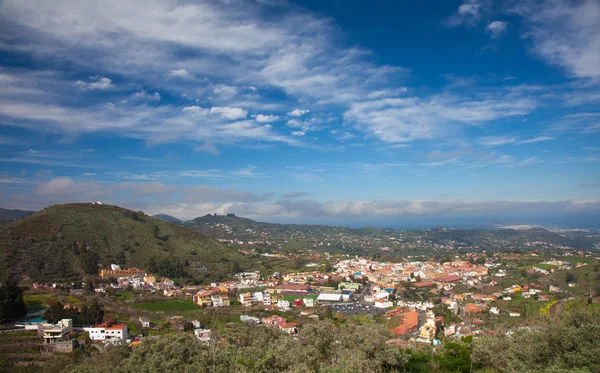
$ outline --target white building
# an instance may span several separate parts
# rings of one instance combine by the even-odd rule
[[[55,325],[41,325],[41,328],[43,328],[43,337],[44,343],[53,343],[65,340],[68,340],[67,335],[73,331],[72,326],[72,319],[62,319]]]
[[[317,301],[320,303],[324,303],[341,302],[342,300],[342,295],[337,293],[322,293],[317,297]]]
[[[208,344],[210,342],[211,336],[211,330],[209,329],[198,329],[194,330],[194,332],[195,336],[204,344]]]
[[[290,305],[289,301],[285,300],[279,300],[277,304],[278,307],[280,311],[284,311],[284,312],[289,310],[290,309]]]
[[[107,324],[96,325],[89,329],[89,336],[92,341],[99,341],[107,343],[123,344],[126,340],[128,336],[128,330],[126,324],[119,324],[105,323]]]
[[[387,300],[383,299],[377,299],[374,303],[374,307],[383,309],[392,307],[393,305],[393,303]]]

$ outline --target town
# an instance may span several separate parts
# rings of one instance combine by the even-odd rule
[[[208,285],[188,285],[135,268],[123,268],[115,264],[99,270],[98,276],[77,284],[49,284],[33,283],[24,298],[31,303],[36,300],[46,302],[37,312],[38,319],[15,324],[15,328],[3,330],[0,336],[21,334],[29,337],[30,346],[39,346],[39,354],[68,353],[87,343],[98,344],[137,345],[164,333],[191,333],[204,344],[217,343],[222,324],[239,323],[277,329],[293,337],[301,336],[303,326],[319,319],[365,318],[386,326],[394,337],[387,342],[406,348],[417,345],[438,346],[453,339],[502,331],[509,334],[528,325],[528,320],[536,315],[555,313],[558,308],[575,303],[600,305],[600,286],[589,287],[600,275],[600,258],[596,252],[556,251],[555,257],[541,254],[501,254],[481,253],[457,255],[441,261],[407,259],[401,262],[384,262],[366,258],[324,254],[330,260],[325,264],[306,263],[308,269],[264,275],[259,271],[238,272],[232,280],[212,283]],[[76,325],[69,314],[79,315],[83,306],[93,301],[98,303],[103,315],[89,325]],[[54,313],[54,323],[42,319],[57,306],[62,309]]]

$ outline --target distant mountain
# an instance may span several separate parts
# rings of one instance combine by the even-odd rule
[[[185,226],[220,239],[228,239],[246,242],[254,242],[280,248],[313,248],[319,250],[337,252],[349,252],[355,254],[366,254],[370,249],[391,246],[401,248],[411,248],[428,247],[432,245],[453,245],[457,247],[476,247],[487,249],[508,250],[531,247],[530,243],[543,242],[554,246],[559,245],[582,249],[590,249],[600,242],[600,235],[563,232],[559,234],[539,227],[512,229],[454,229],[442,228],[415,230],[380,229],[371,227],[353,228],[322,225],[280,224],[259,222],[230,214],[225,216],[221,215],[208,215],[184,222]]]
[[[34,213],[34,211],[30,211],[16,210],[18,209],[11,210],[0,208],[0,224],[5,224],[30,215]]]
[[[178,225],[183,225],[183,221],[176,218],[172,216],[164,214],[155,214],[157,215],[153,215],[152,217]]]
[[[97,274],[98,264],[107,266],[113,263],[140,268],[170,277],[188,277],[201,281],[207,281],[227,278],[235,271],[248,268],[251,264],[248,259],[235,250],[201,233],[154,218],[141,213],[110,205],[82,204],[67,204],[52,206],[32,215],[0,227],[0,278],[8,276],[22,279],[27,277],[34,281],[78,280],[85,274]]]

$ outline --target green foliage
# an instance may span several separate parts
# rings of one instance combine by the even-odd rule
[[[27,314],[27,308],[23,298],[23,291],[14,281],[6,280],[0,286],[0,321],[16,320],[23,317]]]
[[[402,371],[411,356],[394,346],[385,343],[391,337],[386,329],[374,325],[344,324],[338,328],[332,321],[321,321],[316,323],[307,325],[303,328],[301,338],[294,339],[275,328],[240,325],[223,331],[227,342],[212,346],[204,346],[191,335],[183,334],[172,336],[164,336],[154,340],[146,340],[143,344],[132,349],[128,356],[116,360],[109,366],[102,366],[105,371],[124,372],[194,372],[203,371],[226,372],[383,372]],[[72,372],[96,372],[95,359],[89,359],[72,368]]]
[[[510,337],[503,334],[496,336],[479,338],[474,343],[473,360],[476,365],[495,369],[499,372],[596,372],[600,371],[600,345],[597,340],[600,333],[600,312],[596,310],[591,312],[581,309],[576,309],[570,312],[566,312],[555,318],[549,316],[542,318],[532,326],[530,331],[522,330],[516,332]]]
[[[44,319],[51,323],[55,323],[62,319],[73,319],[73,325],[90,325],[100,323],[102,322],[104,314],[102,307],[94,300],[90,305],[85,304],[78,308],[72,307],[66,307],[62,302],[55,302],[47,308],[44,314]]]

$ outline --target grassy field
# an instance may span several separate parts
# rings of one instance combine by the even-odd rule
[[[41,310],[47,308],[47,301],[52,298],[52,294],[30,294],[23,297],[23,298],[29,312],[37,310]]]
[[[154,302],[137,303],[131,304],[131,308],[138,310],[142,310],[158,312],[181,311],[197,310],[200,307],[194,304],[192,299],[188,299],[186,300],[168,300],[164,301]]]
[[[296,299],[301,298],[301,299],[306,298],[317,299],[317,295],[300,295],[290,294],[286,294],[282,296],[284,297],[283,298],[291,303],[292,302]]]

